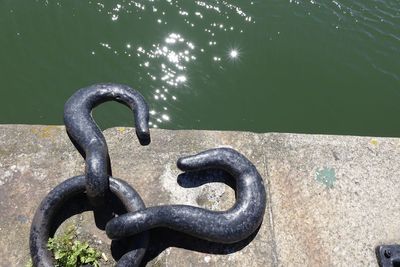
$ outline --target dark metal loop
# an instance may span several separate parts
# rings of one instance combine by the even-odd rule
[[[93,205],[100,206],[104,201],[109,188],[108,178],[111,170],[107,145],[104,136],[93,119],[91,112],[93,108],[104,102],[113,100],[121,103],[129,107],[134,112],[134,119],[137,137],[142,145],[146,145],[150,143],[150,134],[148,126],[149,116],[149,109],[143,97],[140,93],[125,85],[113,84],[97,84],[79,90],[71,96],[64,106],[64,120],[68,134],[71,140],[86,160],[87,194]]]
[[[52,254],[47,248],[48,239],[53,235],[55,231],[54,226],[58,212],[62,210],[65,203],[70,200],[85,192],[85,184],[86,186],[85,176],[76,176],[63,182],[53,189],[43,200],[35,213],[31,227],[30,236],[30,247],[31,255],[34,266],[47,267],[51,267],[55,266]],[[124,181],[110,177],[110,190],[122,203],[126,211],[133,212],[145,208],[144,204],[137,192]],[[119,260],[117,266],[125,267],[130,266],[134,267],[139,265],[146,251],[148,243],[148,233],[143,233],[126,241],[135,249],[122,256]]]
[[[116,239],[140,233],[156,227],[165,227],[203,239],[215,242],[224,243],[234,243],[244,239],[252,234],[261,224],[265,210],[266,204],[266,194],[262,178],[253,164],[245,157],[233,149],[225,148],[218,148],[205,151],[194,156],[184,157],[179,159],[177,164],[180,169],[184,171],[194,171],[212,168],[218,168],[227,171],[236,181],[236,202],[232,208],[224,212],[206,210],[201,208],[185,205],[170,205],[151,207],[131,213],[124,214],[109,221],[106,226],[106,233],[111,239]]]
[[[400,245],[396,244],[398,245],[380,245],[376,247],[375,251],[378,261],[379,267],[395,267],[400,265]]]

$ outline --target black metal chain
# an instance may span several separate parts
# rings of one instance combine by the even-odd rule
[[[127,211],[135,211],[145,207],[143,202],[138,193],[126,183],[111,177],[111,169],[107,145],[103,135],[91,116],[91,109],[104,102],[114,100],[122,103],[131,108],[134,114],[137,137],[142,145],[150,144],[150,135],[148,127],[149,115],[148,107],[141,94],[127,86],[115,84],[97,84],[77,91],[67,102],[64,109],[64,119],[68,135],[75,146],[85,159],[86,165],[86,176],[78,176],[67,180],[56,187],[44,198],[36,212],[31,226],[30,241],[31,258],[34,266],[55,266],[52,254],[47,248],[47,240],[55,231],[53,224],[64,203],[80,194],[85,193],[91,205],[90,209],[104,208],[109,202],[111,193],[121,201]],[[141,261],[147,248],[148,238],[147,233],[139,238],[135,237],[136,249],[125,254],[119,261],[117,266],[137,266]]]
[[[57,222],[57,217],[70,200],[88,200],[87,210],[93,210],[96,214],[99,210],[110,209],[117,214],[111,200],[116,197],[122,204],[125,213],[117,217],[111,217],[105,227],[107,235],[111,238],[119,240],[124,239],[124,243],[131,243],[132,249],[119,259],[117,266],[138,266],[141,262],[148,246],[148,230],[158,227],[165,227],[194,236],[198,238],[221,243],[234,243],[249,237],[261,224],[265,210],[266,202],[266,196],[263,181],[255,166],[245,157],[235,150],[228,148],[220,148],[208,150],[193,156],[184,157],[179,159],[177,165],[183,171],[195,171],[214,168],[225,170],[236,180],[236,203],[227,211],[213,211],[186,205],[166,205],[146,208],[139,194],[124,181],[111,177],[111,168],[107,145],[103,135],[91,116],[91,110],[98,105],[106,101],[114,100],[124,104],[131,108],[134,114],[136,133],[140,143],[144,145],[150,144],[150,135],[148,126],[149,116],[148,107],[141,94],[127,86],[115,84],[98,84],[78,90],[66,103],[64,113],[64,119],[68,135],[75,146],[85,159],[86,163],[86,171],[84,176],[77,176],[69,179],[56,186],[43,200],[35,213],[31,227],[30,240],[30,247],[31,255],[34,266],[54,266],[54,259],[51,252],[47,248],[47,240],[53,235],[61,222]]]
[[[106,233],[111,239],[116,239],[140,233],[156,227],[165,227],[203,239],[210,241],[222,243],[234,243],[244,239],[251,235],[258,227],[262,221],[265,209],[266,197],[262,178],[252,163],[239,153],[232,149],[226,148],[218,148],[205,151],[196,155],[179,159],[177,164],[180,169],[184,171],[195,171],[213,168],[214,169],[222,169],[229,173],[235,179],[236,187],[236,203],[228,210],[223,212],[219,211],[213,211],[186,205],[169,205],[150,207],[131,213],[125,214],[111,220],[106,227]]]
[[[142,95],[127,86],[114,84],[99,84],[78,90],[66,103],[64,109],[64,121],[67,132],[71,140],[85,159],[86,163],[86,177],[87,181],[86,188],[88,197],[94,206],[98,206],[105,201],[106,195],[109,190],[108,178],[111,173],[111,169],[107,145],[103,135],[91,116],[92,109],[100,104],[110,100],[114,100],[126,105],[133,110],[136,133],[140,143],[146,145],[150,143],[150,135],[148,126],[149,118],[149,109]]]

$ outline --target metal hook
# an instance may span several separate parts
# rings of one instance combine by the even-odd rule
[[[226,211],[212,211],[201,208],[185,205],[170,205],[151,207],[122,215],[109,221],[106,226],[106,232],[109,237],[113,239],[117,239],[136,234],[158,227],[165,227],[203,239],[215,242],[224,243],[235,243],[248,237],[258,228],[262,221],[266,205],[266,195],[262,178],[253,164],[241,154],[232,149],[226,148],[218,148],[205,151],[196,155],[180,158],[177,163],[178,168],[184,171],[196,171],[205,169],[216,168],[222,169],[228,172],[236,181],[236,202],[232,208]]]
[[[93,205],[98,206],[102,204],[106,195],[109,190],[109,177],[111,170],[107,145],[104,136],[93,119],[91,113],[92,109],[104,102],[114,100],[127,106],[133,111],[136,133],[140,143],[144,145],[150,144],[150,135],[148,126],[149,116],[149,109],[143,97],[140,93],[125,85],[113,84],[98,84],[83,88],[74,93],[65,104],[64,111],[64,121],[68,135],[86,161],[86,189],[89,199]]]

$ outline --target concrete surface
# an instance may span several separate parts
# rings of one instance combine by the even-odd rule
[[[265,180],[267,195],[267,208],[262,226],[254,238],[234,245],[219,245],[201,241],[164,230],[151,231],[151,245],[145,266],[377,266],[374,249],[379,244],[400,243],[400,163],[400,139],[386,138],[285,134],[258,134],[241,132],[151,130],[152,143],[146,147],[140,147],[132,128],[113,128],[105,131],[112,162],[113,176],[124,179],[138,191],[148,206],[163,204],[188,204],[216,210],[228,209],[234,201],[234,192],[229,186],[217,181],[221,174],[206,178],[200,175],[191,177],[177,176],[181,173],[176,167],[176,161],[180,156],[192,154],[214,147],[227,146],[234,148],[249,158],[254,163]],[[28,239],[30,223],[36,208],[44,196],[56,185],[67,178],[84,173],[84,162],[69,140],[63,126],[0,125],[0,208],[2,212],[0,223],[0,266],[24,266],[29,258]],[[107,255],[108,261],[102,260],[102,265],[111,266],[113,262],[109,249],[110,242],[101,230],[96,229],[90,211],[70,218],[65,224],[74,223],[78,228],[79,235],[92,243]]]

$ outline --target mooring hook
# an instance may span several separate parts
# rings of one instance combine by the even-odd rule
[[[185,205],[170,205],[151,207],[131,213],[124,214],[109,221],[106,226],[106,232],[109,237],[113,239],[117,239],[147,231],[147,230],[158,227],[165,227],[203,239],[215,242],[224,243],[234,243],[244,239],[251,235],[261,224],[265,210],[266,204],[266,194],[262,178],[255,167],[248,159],[238,152],[229,148],[218,148],[205,151],[196,155],[180,158],[176,165],[183,171],[196,171],[205,169],[216,168],[225,170],[236,180],[236,202],[233,207],[226,211],[212,211],[201,208]]]
[[[91,113],[92,109],[102,103],[113,100],[121,103],[129,107],[134,112],[134,120],[137,137],[142,145],[146,145],[150,143],[150,134],[148,125],[149,119],[149,109],[143,97],[140,93],[125,85],[115,84],[96,84],[79,90],[70,97],[66,103],[64,109],[64,121],[67,132],[71,140],[85,158],[86,164],[86,188],[89,199],[93,205],[98,206],[102,204],[106,195],[109,190],[109,178],[111,168],[109,162],[109,157],[107,145],[104,137],[101,131],[93,119]]]

